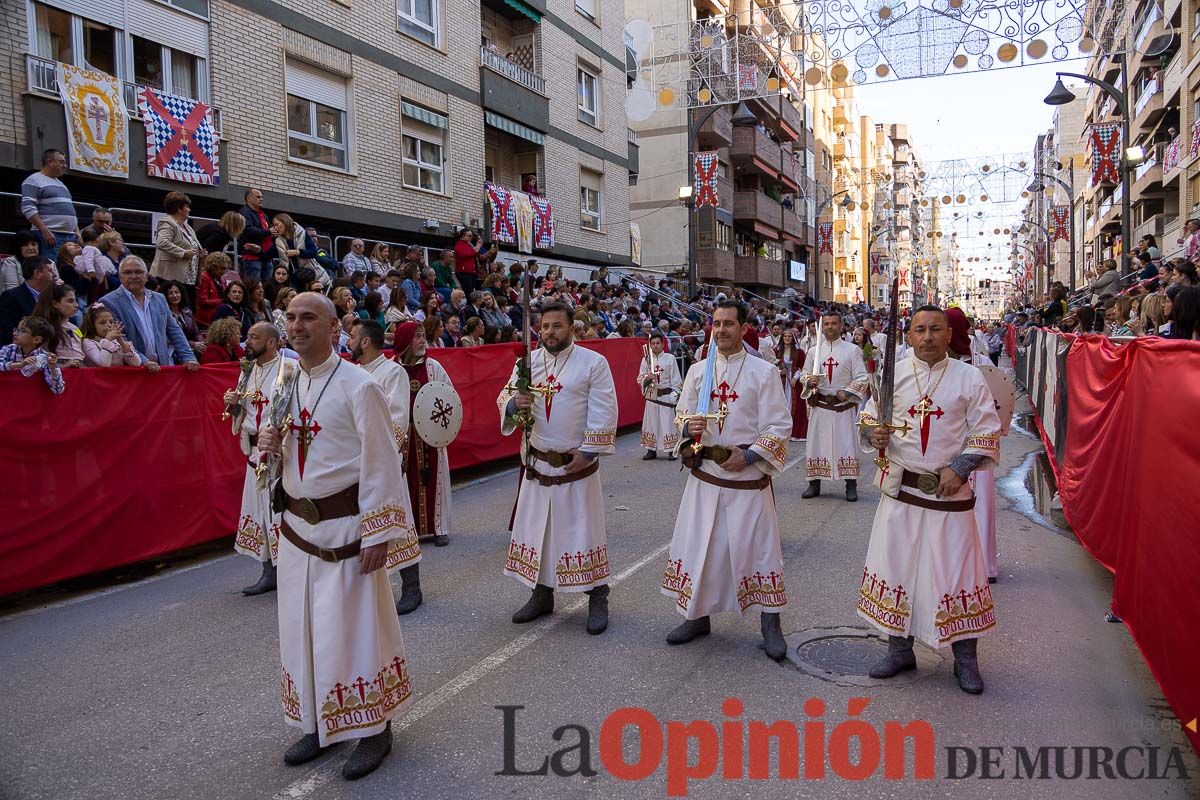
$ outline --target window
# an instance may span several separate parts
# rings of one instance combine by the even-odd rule
[[[134,71],[134,82],[140,85],[148,86],[181,96],[202,99],[201,80],[203,60],[191,54],[176,50],[137,36],[130,36]]]
[[[595,127],[599,127],[599,80],[596,74],[584,66],[580,65],[577,69],[578,119]]]
[[[398,0],[398,15],[400,31],[406,34],[435,47],[439,46],[439,20],[437,0]]]
[[[638,185],[638,172],[630,172],[628,176],[628,184],[630,187],[634,187]]]
[[[35,17],[36,33],[36,54],[40,57],[69,64],[74,64],[73,31],[72,17],[69,13],[37,4]]]
[[[575,7],[577,11],[585,16],[590,20],[595,21],[597,16],[596,5],[596,0],[575,0]]]
[[[134,83],[158,89],[165,89],[162,66],[163,62],[163,47],[157,43],[135,36],[131,36],[134,66]]]
[[[587,169],[580,169],[580,190],[581,212],[580,222],[581,228],[600,232],[602,221],[602,197],[601,190],[603,178],[603,174]]]
[[[444,191],[443,159],[443,146],[440,139],[436,141],[430,141],[414,133],[406,133],[402,136],[403,150],[403,182],[405,186],[441,193]],[[409,124],[406,128],[414,127]]]
[[[111,27],[88,20],[83,20],[84,54],[85,62],[92,68],[114,76],[118,76],[117,37],[117,31]]]
[[[345,79],[298,62],[288,61],[286,67],[287,105],[289,152],[291,158],[344,170],[348,168],[348,138],[346,120],[347,92]]]

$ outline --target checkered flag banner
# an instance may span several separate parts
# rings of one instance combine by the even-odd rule
[[[1069,240],[1070,211],[1070,207],[1066,205],[1057,205],[1052,207],[1051,212],[1051,222],[1053,230],[1053,237],[1055,241],[1064,240]]]
[[[517,240],[515,200],[511,192],[504,187],[491,183],[487,183],[485,188],[492,219],[491,230],[491,238],[498,242],[509,244],[515,244]]]
[[[823,222],[818,224],[818,254],[826,253],[833,254],[832,239],[833,224],[830,222]]]
[[[555,226],[553,212],[551,205],[545,197],[530,195],[530,201],[534,211],[534,222],[533,245],[535,249],[550,250],[555,247]]]
[[[1114,124],[1094,125],[1091,132],[1092,154],[1092,185],[1096,186],[1103,182],[1119,183],[1120,179],[1117,164],[1121,143],[1120,130],[1118,126]]]
[[[189,183],[215,186],[220,184],[219,149],[219,136],[214,124],[211,106],[196,100],[172,95],[150,87],[139,87],[138,102],[146,133],[146,166],[148,176]]]
[[[695,199],[694,206],[698,209],[706,205],[711,205],[716,208],[719,204],[717,178],[719,159],[719,152],[712,151],[710,152],[699,152],[694,154],[694,182],[693,191]]]

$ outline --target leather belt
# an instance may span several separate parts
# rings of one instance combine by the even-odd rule
[[[901,502],[911,505],[931,510],[949,512],[957,512],[970,511],[974,509],[976,501],[974,496],[965,500],[941,501],[901,491],[894,497]],[[933,473],[918,473],[905,469],[902,474],[901,485],[910,488],[915,488],[926,494],[933,494],[940,482],[940,478]]]
[[[527,451],[532,455],[556,468],[561,468],[571,461],[572,454],[553,451],[542,451],[530,445]]]
[[[853,409],[857,407],[857,403],[850,401],[838,401],[835,397],[831,397],[826,395],[814,394],[808,399],[811,406],[833,411],[839,413]]]
[[[652,398],[646,398],[646,402],[653,404],[672,409],[676,409],[676,404],[666,402]]]
[[[257,467],[257,463],[253,459],[257,446],[258,434],[248,434],[250,454],[246,457],[246,461],[249,468],[254,469]]]
[[[360,484],[356,484],[340,492],[321,499],[293,498],[284,494],[282,507],[304,520],[308,524],[315,525],[322,521],[356,515],[360,512],[358,497]]]
[[[673,389],[668,387],[669,388],[659,388],[657,392],[659,397],[673,393]]]
[[[281,523],[280,529],[285,539],[301,551],[328,563],[334,563],[351,558],[358,554],[361,548],[361,538],[348,544],[335,548],[322,548],[304,539],[292,528],[285,518]]]
[[[568,484],[588,477],[596,473],[599,467],[599,461],[597,457],[591,464],[577,472],[573,473],[555,476],[544,475],[529,466],[523,467],[526,480],[535,480],[543,486],[548,487]]]
[[[718,477],[705,472],[697,468],[693,468],[690,474],[699,480],[719,487],[740,490],[761,490],[771,485],[771,477],[766,475],[754,480],[731,480]]]

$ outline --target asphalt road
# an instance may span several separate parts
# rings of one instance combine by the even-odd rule
[[[422,565],[425,605],[402,622],[417,701],[396,724],[394,753],[376,774],[351,785],[338,774],[349,747],[338,747],[312,764],[289,769],[280,754],[296,735],[279,712],[275,594],[245,599],[237,590],[257,577],[256,563],[233,555],[215,555],[151,579],[0,616],[0,691],[5,699],[0,743],[0,797],[20,800],[326,798],[666,797],[667,759],[640,781],[619,780],[601,760],[601,727],[620,707],[640,706],[660,722],[706,720],[720,729],[725,698],[742,700],[745,720],[825,722],[825,736],[835,738],[853,697],[870,698],[860,716],[878,733],[887,721],[927,720],[935,736],[934,780],[913,780],[911,757],[903,780],[885,779],[881,765],[864,781],[841,778],[830,763],[822,779],[764,780],[711,777],[686,784],[695,798],[898,797],[1194,798],[1200,796],[1200,766],[1124,627],[1104,622],[1112,579],[1073,539],[1018,511],[1026,504],[1020,479],[1003,481],[999,515],[1002,579],[994,588],[1000,629],[979,644],[987,691],[977,698],[960,692],[951,675],[949,652],[920,651],[921,670],[888,684],[822,672],[798,653],[859,652],[864,645],[881,651],[853,610],[877,495],[864,480],[859,504],[846,504],[829,483],[824,498],[802,502],[803,470],[793,468],[776,485],[789,599],[782,621],[791,646],[788,662],[775,665],[761,651],[757,617],[720,616],[711,636],[684,647],[667,647],[662,638],[680,619],[658,586],[684,478],[677,463],[641,461],[636,435],[625,435],[602,469],[614,580],[611,627],[595,638],[584,632],[585,597],[560,594],[557,614],[530,626],[513,626],[507,617],[528,597],[525,588],[500,574],[516,477],[509,471],[455,490],[455,534],[449,548],[427,548]],[[1013,779],[1016,747],[1158,747],[1160,771],[1174,748],[1191,779]],[[559,726],[583,726],[594,776],[497,776],[505,768],[504,715],[496,706],[515,706],[513,766],[535,771],[549,754],[579,743],[578,727],[551,737]],[[998,747],[1003,779],[947,778],[950,747]],[[1017,432],[1005,440],[1002,476],[1026,463],[1038,444]],[[563,771],[578,771],[578,747],[561,759]],[[636,736],[625,735],[625,759],[637,761]],[[825,702],[823,718],[804,703],[813,697]],[[804,445],[792,443],[792,460],[801,458]]]

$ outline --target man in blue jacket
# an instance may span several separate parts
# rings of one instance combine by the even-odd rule
[[[122,260],[118,271],[121,287],[103,296],[100,301],[123,324],[127,336],[137,351],[147,359],[147,366],[154,372],[159,365],[170,365],[176,362],[185,364],[189,372],[198,370],[199,364],[181,329],[172,315],[164,295],[146,288],[148,271],[143,260],[136,256],[128,256]]]

